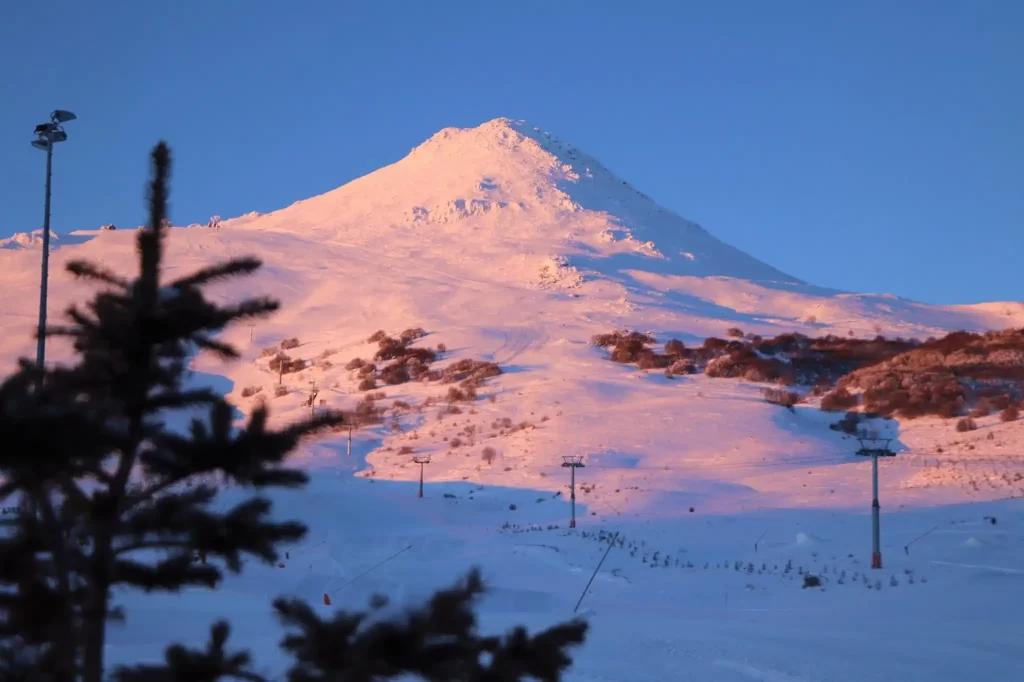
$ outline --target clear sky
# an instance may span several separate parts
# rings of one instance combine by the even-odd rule
[[[70,139],[55,151],[53,228],[57,233],[109,223],[131,227],[143,222],[147,153],[156,140],[167,139],[176,157],[171,213],[176,225],[275,209],[328,190],[398,159],[443,126],[473,126],[497,116],[525,118],[584,149],[654,199],[763,261],[813,283],[856,291],[881,291],[938,303],[1024,299],[1024,78],[1024,2],[1017,0],[702,1],[534,0],[491,2],[452,0],[177,0],[128,2],[123,0],[0,1],[0,237],[42,224],[44,155],[29,146],[33,128],[55,108],[71,109],[80,118],[66,126]]]

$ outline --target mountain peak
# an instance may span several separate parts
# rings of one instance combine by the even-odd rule
[[[595,276],[621,279],[620,273],[638,271],[674,276],[724,277],[795,284],[804,283],[716,239],[696,224],[661,206],[563,138],[521,119],[496,118],[473,128],[444,128],[410,151],[406,157],[332,191],[259,218],[226,221],[225,226],[288,231],[351,244],[372,241],[394,245],[410,241],[410,251],[446,251],[448,242],[486,257],[494,264],[535,257],[576,265]]]

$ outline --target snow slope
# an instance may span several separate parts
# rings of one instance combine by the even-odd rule
[[[1008,680],[1015,637],[1004,591],[1021,592],[1023,544],[1019,500],[966,510],[942,505],[1020,496],[1024,491],[1023,425],[981,418],[978,431],[958,435],[950,423],[930,418],[894,426],[900,457],[883,463],[881,488],[887,557],[882,592],[851,584],[867,555],[870,464],[854,454],[858,444],[827,428],[836,418],[803,405],[792,412],[763,402],[757,384],[695,376],[673,380],[609,362],[587,342],[592,334],[626,326],[692,342],[734,326],[765,335],[783,332],[926,336],[950,330],[1024,326],[1024,304],[932,307],[892,296],[843,293],[803,283],[717,240],[699,226],[657,205],[580,150],[526,123],[497,119],[470,130],[444,129],[399,161],[340,188],[266,215],[251,214],[210,227],[175,228],[168,241],[169,276],[234,255],[257,255],[267,264],[257,277],[216,290],[226,300],[267,293],[283,301],[282,313],[251,328],[234,328],[225,336],[244,350],[245,361],[228,366],[197,357],[196,370],[225,377],[241,411],[265,396],[278,420],[299,419],[312,381],[328,406],[348,409],[361,397],[348,360],[373,355],[369,334],[422,326],[429,334],[419,345],[446,344],[446,359],[493,359],[505,368],[461,414],[438,415],[438,407],[390,411],[387,424],[358,431],[351,460],[341,438],[309,444],[295,458],[316,473],[316,492],[282,504],[314,527],[305,555],[285,569],[254,569],[207,601],[144,598],[128,607],[155,616],[113,637],[114,649],[127,659],[151,655],[183,607],[235,611],[250,647],[277,641],[277,629],[264,630],[268,596],[286,588],[315,598],[413,541],[408,567],[382,573],[352,593],[353,607],[373,588],[416,596],[481,558],[501,588],[487,612],[491,623],[565,618],[596,561],[597,544],[582,531],[616,530],[696,566],[653,571],[618,549],[593,586],[595,634],[573,680],[713,679],[720,680]],[[0,344],[0,364],[32,353],[38,276],[38,249],[0,249]],[[61,270],[69,258],[90,258],[123,273],[134,268],[134,230],[94,232],[53,252],[49,316],[88,293]],[[804,590],[785,573],[735,571],[733,561],[769,563],[848,571],[848,589]],[[288,395],[272,398],[277,380],[260,351],[292,336],[302,343],[290,353],[316,364],[282,379]],[[580,530],[565,534],[567,471],[559,465],[565,455],[583,455],[587,465],[577,476]],[[385,388],[385,408],[401,400],[416,408],[448,387],[417,383]],[[903,543],[935,526],[950,527],[955,522],[978,524],[974,535],[951,531],[920,541],[921,555],[901,556]],[[403,447],[434,457],[426,469],[428,500],[413,497],[419,470]],[[908,568],[930,581],[888,592],[889,575]],[[562,525],[558,531],[497,532],[504,523]],[[994,508],[1005,527],[984,527],[980,518]],[[47,357],[66,360],[69,349],[53,342]],[[862,656],[869,644],[880,648],[877,660]],[[260,388],[256,398],[242,398],[245,387]]]

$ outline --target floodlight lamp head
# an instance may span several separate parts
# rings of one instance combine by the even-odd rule
[[[57,109],[51,113],[51,120],[56,124],[58,124],[74,120],[78,117],[75,114],[69,111]]]
[[[414,456],[413,461],[417,463],[423,464],[430,463],[430,459],[431,459],[429,455],[424,455],[422,456]]]
[[[34,130],[35,135],[44,135],[48,133],[52,128],[54,124],[48,123],[43,123],[37,125]]]
[[[31,145],[36,148],[45,151],[49,148],[49,142],[44,138],[31,141]]]

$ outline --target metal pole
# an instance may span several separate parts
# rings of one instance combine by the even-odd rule
[[[575,491],[575,466],[571,466],[571,515],[570,528],[576,528],[575,507],[575,498],[576,500]]]
[[[347,446],[347,456],[351,457],[352,447],[352,433],[353,429],[352,425],[349,425],[348,433]]]
[[[45,194],[41,276],[40,305],[38,319],[37,360],[37,366],[40,370],[39,385],[42,386],[42,370],[45,359],[45,338],[47,303],[50,223],[51,187],[52,159],[53,144],[51,140],[47,147]]]
[[[872,552],[872,569],[882,569],[882,557],[880,547],[880,509],[878,487],[878,456],[876,452],[872,457],[873,490],[872,511],[872,529],[873,533]]]
[[[420,476],[418,497],[421,498],[423,497],[424,475],[424,463],[422,462],[420,463],[421,469]]]

